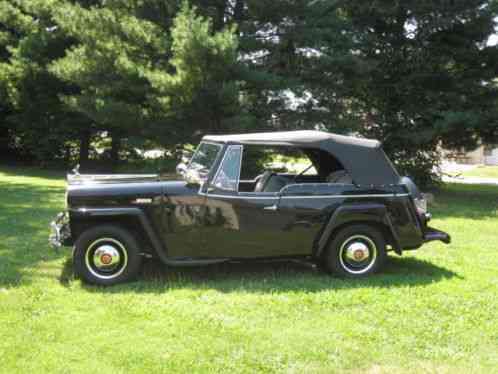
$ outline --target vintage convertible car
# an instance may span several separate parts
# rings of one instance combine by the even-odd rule
[[[255,259],[298,258],[314,262],[333,274],[355,278],[366,276],[379,270],[386,260],[387,253],[419,248],[423,243],[434,240],[450,243],[450,235],[427,226],[431,216],[426,210],[426,203],[415,184],[408,177],[400,177],[377,141],[314,131],[294,131],[237,135],[205,136],[187,165],[181,163],[177,169],[182,180],[171,181],[155,175],[68,175],[67,208],[51,224],[50,242],[56,247],[63,245],[74,246],[73,259],[75,270],[85,281],[96,284],[109,285],[128,280],[139,272],[143,257],[158,257],[165,265],[195,265]]]

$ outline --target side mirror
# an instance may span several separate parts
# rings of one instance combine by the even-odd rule
[[[176,172],[180,175],[185,176],[187,172],[187,166],[184,162],[180,163],[176,166]]]
[[[182,153],[181,159],[182,163],[188,164],[193,155],[191,152],[186,152],[186,151]]]
[[[79,170],[80,168],[80,164],[78,164],[75,166],[76,167],[72,169],[72,173],[76,176],[79,176],[80,174]]]
[[[202,181],[201,175],[200,174],[197,170],[193,169],[189,169],[184,175],[184,178],[188,185],[201,185]]]

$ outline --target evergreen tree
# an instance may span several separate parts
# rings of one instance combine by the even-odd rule
[[[486,46],[486,39],[494,31],[496,12],[496,2],[471,0],[463,2],[378,1],[367,3],[359,1],[347,1],[342,7],[347,17],[351,22],[356,55],[366,63],[367,69],[350,77],[356,81],[354,95],[360,102],[363,119],[363,133],[383,140],[387,151],[403,172],[413,174],[421,183],[430,183],[433,167],[438,165],[440,159],[439,146],[450,148],[462,147],[472,149],[481,141],[496,142],[498,138],[498,120],[496,104],[497,87],[489,83],[497,76],[498,60],[498,51],[496,47]]]
[[[52,64],[51,71],[60,78],[78,88],[78,93],[64,97],[67,105],[91,118],[95,124],[94,131],[101,130],[109,131],[113,139],[123,137],[144,137],[159,140],[164,145],[191,141],[192,134],[204,128],[214,130],[224,128],[230,118],[237,114],[238,83],[232,77],[237,58],[237,42],[233,27],[213,32],[211,21],[199,15],[186,3],[177,11],[174,6],[163,8],[163,17],[159,18],[154,10],[159,1],[143,2],[136,6],[116,1],[107,1],[88,8],[69,4],[56,10],[54,16],[63,31],[78,41],[75,47],[67,51],[65,56]]]
[[[148,0],[134,1],[112,0],[0,0],[0,120],[4,130],[0,140],[3,148],[10,144],[41,160],[55,157],[68,159],[74,146],[78,146],[81,160],[89,158],[91,138],[96,134],[105,132],[113,138],[109,158],[118,160],[121,143],[174,145],[196,141],[203,133],[304,128],[322,128],[343,133],[355,132],[380,139],[402,171],[416,176],[419,181],[430,182],[431,171],[439,162],[439,148],[475,147],[480,141],[497,142],[497,95],[497,48],[486,45],[485,41],[494,30],[497,8],[496,0],[471,0],[463,2],[377,1],[233,0],[179,1]]]
[[[63,99],[67,107],[82,114],[91,119],[92,126],[83,134],[86,140],[82,145],[87,148],[89,139],[99,131],[106,131],[112,138],[111,157],[115,163],[118,158],[122,136],[141,136],[150,119],[154,114],[149,104],[150,84],[146,76],[151,71],[162,70],[166,68],[169,56],[169,37],[164,27],[170,17],[170,7],[162,6],[156,1],[134,3],[118,1],[96,1],[91,6],[86,5],[66,3],[53,9],[53,16],[62,33],[75,40],[74,46],[67,50],[63,57],[51,63],[50,72],[74,88],[72,93],[64,95]]]
[[[66,85],[46,70],[50,62],[62,56],[66,48],[71,45],[71,41],[57,29],[51,17],[52,3],[40,0],[33,0],[24,2],[4,1],[0,2],[1,27],[3,31],[3,47],[1,53],[2,74],[0,78],[2,95],[0,100],[4,116],[2,123],[7,139],[7,148],[21,156],[31,158],[41,164],[59,159],[67,161],[71,156],[70,142],[79,136],[85,119],[73,112],[66,110],[59,98],[60,93],[70,92],[72,88]]]

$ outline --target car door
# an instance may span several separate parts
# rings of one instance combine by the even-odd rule
[[[297,247],[293,242],[294,233],[289,231],[289,219],[294,219],[287,209],[284,213],[279,209],[280,199],[280,192],[238,192],[238,186],[240,175],[240,167],[243,154],[243,145],[229,145],[214,177],[204,187],[206,209],[205,212],[203,232],[205,236],[204,241],[205,245],[200,254],[203,257],[220,257],[243,258],[273,257],[303,255],[311,253],[311,247]]]

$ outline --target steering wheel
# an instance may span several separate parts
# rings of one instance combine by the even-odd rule
[[[271,178],[275,173],[270,170],[266,170],[259,179],[254,189],[254,192],[263,192],[266,186]]]

